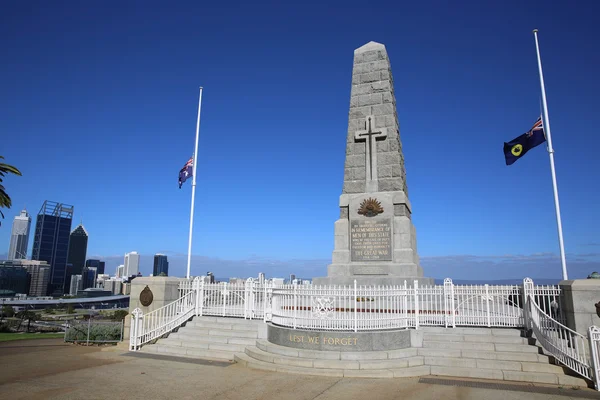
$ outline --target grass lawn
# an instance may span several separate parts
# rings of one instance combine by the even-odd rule
[[[65,337],[63,333],[0,333],[0,342],[19,340],[34,339],[40,339],[61,338]]]

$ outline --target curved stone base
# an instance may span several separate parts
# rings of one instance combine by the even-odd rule
[[[268,342],[287,347],[311,350],[324,351],[350,352],[377,351],[403,349],[411,347],[411,337],[419,334],[414,330],[394,330],[358,332],[320,331],[295,329],[268,324]]]

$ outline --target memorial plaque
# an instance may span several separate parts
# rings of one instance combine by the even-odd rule
[[[351,220],[350,242],[351,246],[351,261],[392,261],[392,219],[360,220]]]

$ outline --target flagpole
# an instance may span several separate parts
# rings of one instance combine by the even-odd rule
[[[558,193],[554,159],[554,152],[552,144],[551,132],[548,111],[543,74],[542,69],[541,59],[537,34],[539,30],[535,29],[533,31],[535,40],[539,73],[542,97],[543,113],[543,125],[548,145],[548,150],[550,161],[552,179],[557,223],[562,269],[563,281],[568,279],[564,246],[560,208]]]
[[[197,164],[197,160],[199,137],[200,117],[201,111],[202,93],[203,89],[201,86],[200,88],[197,121],[196,132],[195,145],[193,165],[192,186],[191,203],[190,222],[189,235],[188,250],[187,269],[187,273],[186,278],[190,279],[191,259],[192,242],[193,226],[194,210],[195,198],[196,178]]]

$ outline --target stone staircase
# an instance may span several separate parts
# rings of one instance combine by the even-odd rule
[[[225,361],[233,361],[235,353],[243,353],[247,346],[255,345],[258,335],[259,324],[265,323],[259,320],[248,320],[232,318],[212,317],[194,317],[175,332],[170,333],[167,338],[160,339],[154,344],[143,345],[140,352],[177,356],[211,359]]]
[[[569,370],[550,363],[551,357],[542,354],[542,349],[534,344],[532,339],[521,337],[521,331],[512,329],[458,328],[450,329],[425,327],[420,329],[423,334],[423,347],[389,351],[369,352],[327,352],[296,349],[275,345],[264,340],[257,340],[255,346],[247,346],[244,354],[235,354],[235,361],[250,368],[272,371],[325,376],[376,378],[386,378],[431,375],[528,382],[580,387],[589,387],[589,382],[572,374]]]
[[[422,347],[397,350],[366,352],[349,352],[305,350],[276,345],[260,338],[259,329],[265,327],[263,321],[216,317],[195,317],[177,330],[153,344],[143,346],[140,352],[237,362],[247,367],[261,370],[321,376],[375,378],[394,378],[433,375],[450,377],[473,378],[561,385],[571,387],[589,387],[590,383],[567,369],[553,364],[553,358],[543,354],[542,348],[536,345],[534,339],[522,337],[522,331],[515,329],[463,328],[451,328],[423,327],[418,331],[422,336]]]
[[[541,347],[535,344],[535,339],[522,337],[522,331],[517,329],[455,328],[451,329],[439,328],[424,328],[423,347],[419,349],[419,355],[423,356],[425,365],[430,366],[430,375],[477,378],[550,384],[579,387],[588,387],[590,383],[566,368],[553,364],[553,357],[544,355]]]

